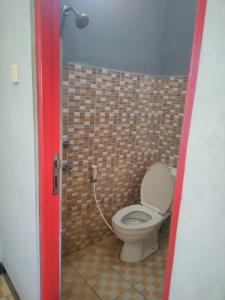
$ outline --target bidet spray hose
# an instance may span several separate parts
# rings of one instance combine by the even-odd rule
[[[96,187],[97,175],[98,175],[97,171],[97,167],[96,165],[92,165],[93,173],[92,181],[94,197],[96,204],[98,210],[103,220],[109,229],[114,233],[113,229],[104,216],[101,209],[97,198],[96,191]]]

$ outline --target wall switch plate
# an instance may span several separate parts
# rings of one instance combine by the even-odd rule
[[[19,83],[18,74],[18,64],[12,64],[10,67],[10,72],[11,82],[15,84]]]

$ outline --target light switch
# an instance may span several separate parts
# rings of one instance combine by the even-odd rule
[[[18,74],[18,64],[12,64],[10,67],[10,72],[11,82],[16,84],[19,83]]]

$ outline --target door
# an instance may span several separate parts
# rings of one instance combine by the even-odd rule
[[[60,148],[60,70],[59,58],[60,56],[59,49],[59,25],[60,21],[59,8],[59,0],[35,0],[35,37],[36,59],[37,106],[38,116],[38,147],[39,181],[39,214],[40,248],[40,268],[41,300],[55,300],[59,299],[59,263],[60,253],[59,249],[60,245],[60,208],[59,185],[59,164],[58,160]]]

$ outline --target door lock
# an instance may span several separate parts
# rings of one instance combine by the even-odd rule
[[[53,160],[53,195],[58,195],[59,193],[59,171],[61,166],[61,162],[58,155],[54,155]]]

